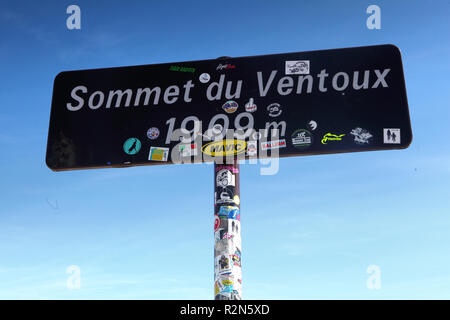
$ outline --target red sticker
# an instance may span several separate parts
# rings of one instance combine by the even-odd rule
[[[220,225],[221,221],[218,215],[213,216],[215,217],[214,226],[215,231],[217,231]]]

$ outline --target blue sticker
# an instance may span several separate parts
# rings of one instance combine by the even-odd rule
[[[124,142],[123,147],[124,152],[130,155],[134,155],[134,154],[138,153],[141,148],[141,143],[139,139],[135,138],[129,138]]]
[[[218,214],[220,218],[221,217],[226,217],[230,219],[235,219],[240,220],[240,215],[239,208],[232,206],[221,206]]]
[[[223,290],[220,292],[233,292],[233,285],[225,285]]]

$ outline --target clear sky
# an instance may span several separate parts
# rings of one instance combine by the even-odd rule
[[[410,148],[403,150],[289,158],[281,160],[279,173],[271,176],[259,175],[260,165],[241,165],[241,202],[243,283],[243,299],[341,299],[450,298],[450,158],[449,139],[450,7],[449,1],[172,1],[2,1],[0,8],[0,298],[112,299],[213,299],[213,169],[211,165],[181,165],[76,171],[54,173],[44,164],[53,81],[57,73],[66,70],[210,59],[226,55],[232,57],[391,43],[397,45],[402,52],[414,139]],[[67,30],[65,9],[73,3],[81,7],[81,30]],[[381,7],[381,30],[368,30],[366,9],[371,3]],[[81,271],[81,289],[67,289],[67,267],[77,265]],[[381,272],[381,288],[373,291],[366,286],[369,265],[376,265]]]

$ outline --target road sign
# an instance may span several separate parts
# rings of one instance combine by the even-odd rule
[[[412,135],[400,51],[393,45],[376,46],[199,61],[63,72],[55,77],[46,159],[47,165],[55,171],[75,169],[213,161],[213,157],[236,156],[243,158],[263,158],[277,154],[281,157],[318,154],[407,148],[411,142]]]

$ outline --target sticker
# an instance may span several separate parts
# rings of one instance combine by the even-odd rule
[[[141,143],[139,139],[135,138],[129,138],[124,142],[123,147],[124,152],[130,155],[134,155],[134,154],[138,153],[141,148]]]
[[[218,242],[230,239],[233,237],[233,234],[231,233],[231,229],[229,225],[229,221],[235,221],[237,220],[233,220],[226,218],[228,217],[221,217],[220,220],[220,224],[218,229],[214,232],[215,246],[217,250],[217,245],[216,245]]]
[[[234,166],[226,165],[218,165],[216,169],[216,172],[221,171],[219,170],[225,169],[231,171],[233,173],[239,173],[239,172],[238,168],[232,167]]]
[[[222,280],[222,284],[226,286],[230,286],[233,285],[233,281],[227,279],[223,279],[225,280]]]
[[[150,150],[148,160],[161,161],[167,161],[169,153],[169,148],[159,147],[151,147]]]
[[[216,296],[223,288],[221,285],[219,288],[220,283],[219,281],[215,281],[214,290]]]
[[[234,265],[240,267],[241,267],[241,252],[237,247],[233,255],[232,256],[232,260]]]
[[[211,77],[210,76],[208,73],[202,73],[199,77],[199,81],[202,83],[207,83],[209,82]]]
[[[218,230],[214,232],[214,236],[215,248],[216,249],[218,248],[218,244],[222,239],[223,234],[225,231],[226,230],[222,229],[219,228]]]
[[[216,235],[220,232],[216,232],[215,235],[215,241],[214,246],[216,254],[218,252],[225,253],[233,251],[234,245],[231,241],[225,240],[221,240],[220,237],[216,237]]]
[[[250,156],[256,156],[257,154],[257,142],[255,141],[248,141],[247,144],[247,155]]]
[[[215,140],[219,138],[219,135],[221,135],[223,131],[223,126],[220,124],[216,124],[211,128],[206,130],[204,134],[202,135],[201,131],[197,133],[200,135],[204,137],[208,140]]]
[[[234,203],[234,199],[233,197],[234,195],[233,189],[232,191],[231,188],[223,188],[221,192],[217,193],[216,194],[216,204]],[[217,196],[219,197],[217,200]]]
[[[229,293],[220,293],[215,296],[215,300],[231,300],[231,295],[233,294]]]
[[[223,235],[224,231],[225,233],[227,229],[228,231],[228,218],[226,217],[219,217],[219,225],[216,231],[214,232],[222,232],[219,234]],[[220,236],[219,235],[218,240],[222,239],[222,236]]]
[[[345,135],[346,134],[337,135],[329,133],[326,133],[321,141],[322,144],[327,144],[328,141],[342,141],[342,139]]]
[[[357,127],[350,132],[350,134],[354,136],[354,142],[358,144],[369,144],[369,140],[373,137],[368,130]]]
[[[238,195],[235,195],[233,199],[233,200],[236,205],[240,205],[240,199]]]
[[[222,108],[225,112],[230,114],[235,112],[237,110],[238,106],[238,104],[234,101],[228,101],[224,104],[223,104]]]
[[[238,291],[237,290],[233,290],[233,294],[232,292],[230,300],[242,300],[242,299]]]
[[[248,103],[245,104],[245,110],[248,112],[253,112],[257,110],[257,106],[254,102],[253,98],[250,98]]]
[[[218,252],[218,246],[217,244],[221,241],[231,240],[233,242],[232,245],[228,246],[229,250],[226,251],[231,253],[236,245],[240,245],[241,240],[241,236],[239,231],[240,229],[240,221],[236,219],[230,219],[226,217],[220,217],[221,222],[220,226],[217,231],[214,232],[215,247]]]
[[[235,236],[240,236],[239,232],[240,224],[240,219],[236,220],[232,219],[228,219],[228,225],[227,230],[228,228],[228,233],[232,235],[232,236],[237,235]]]
[[[231,285],[229,286],[224,286],[224,290],[223,288],[222,293],[229,293],[227,292],[232,293],[233,291],[233,286]]]
[[[219,295],[232,293],[233,291],[233,282],[231,281],[231,284],[223,284],[225,283],[223,282],[228,283],[230,282],[230,280],[225,279],[225,280],[215,282],[215,295]]]
[[[264,142],[261,143],[261,149],[264,150],[273,149],[277,149],[286,147],[286,143],[285,139],[280,139],[282,140],[276,140]]]
[[[193,72],[191,73],[195,72],[195,68],[185,67],[175,66],[171,65],[173,66],[170,66],[169,71],[173,71],[186,72]]]
[[[311,120],[308,124],[310,129],[313,131],[317,128],[317,122],[313,120]]]
[[[223,126],[220,124],[215,124],[212,129],[213,134],[218,135],[221,133],[222,133],[223,129]]]
[[[215,232],[217,231],[220,225],[221,221],[218,215],[214,215],[214,228]]]
[[[401,142],[400,129],[398,128],[384,128],[383,131],[383,142],[386,144],[400,144]]]
[[[221,217],[221,225],[218,230],[214,233],[215,247],[216,253],[221,252],[224,254],[230,254],[235,251],[236,247],[240,247],[241,242],[240,225],[240,221],[236,219],[230,219],[226,217]]]
[[[222,237],[222,239],[229,239],[233,238],[233,235],[227,232],[225,232]]]
[[[231,171],[226,169],[223,169],[216,173],[216,182],[217,186],[224,188],[228,186],[235,186],[235,178]]]
[[[227,64],[219,64],[216,69],[217,70],[224,70],[235,69],[236,67],[236,66],[229,63]]]
[[[285,73],[286,75],[297,74],[309,74],[310,72],[310,61],[308,60],[299,60],[297,61],[285,61]]]
[[[179,145],[179,150],[181,158],[182,157],[196,156],[197,154],[197,144],[187,144],[183,145]]]
[[[220,255],[216,257],[216,265],[218,273],[224,273],[231,272],[231,267],[229,255]]]
[[[158,138],[160,134],[160,132],[158,128],[154,127],[150,128],[149,128],[147,132],[147,136],[149,139],[154,140]]]
[[[246,142],[243,140],[226,139],[221,141],[211,142],[202,147],[202,153],[212,156],[221,156],[236,155],[242,153],[246,151]]]
[[[253,132],[252,135],[253,140],[257,140],[261,139],[262,135],[260,132]]]
[[[277,103],[271,103],[267,108],[268,113],[269,111],[269,116],[272,117],[278,117],[282,112],[281,105]]]
[[[221,206],[219,210],[218,215],[220,217],[225,217],[229,219],[234,219],[239,221],[240,219],[240,213],[239,208],[232,206]]]
[[[219,274],[219,278],[223,281],[224,280],[228,280],[234,282],[234,275],[232,274],[221,274],[220,276]]]
[[[297,148],[305,148],[309,147],[312,143],[313,142],[313,138],[311,134],[308,130],[303,129],[299,129],[295,131],[294,132],[291,136],[293,146]]]
[[[229,279],[223,279],[222,278],[221,283],[223,287],[223,288],[220,293],[227,292],[233,292],[233,281]]]

